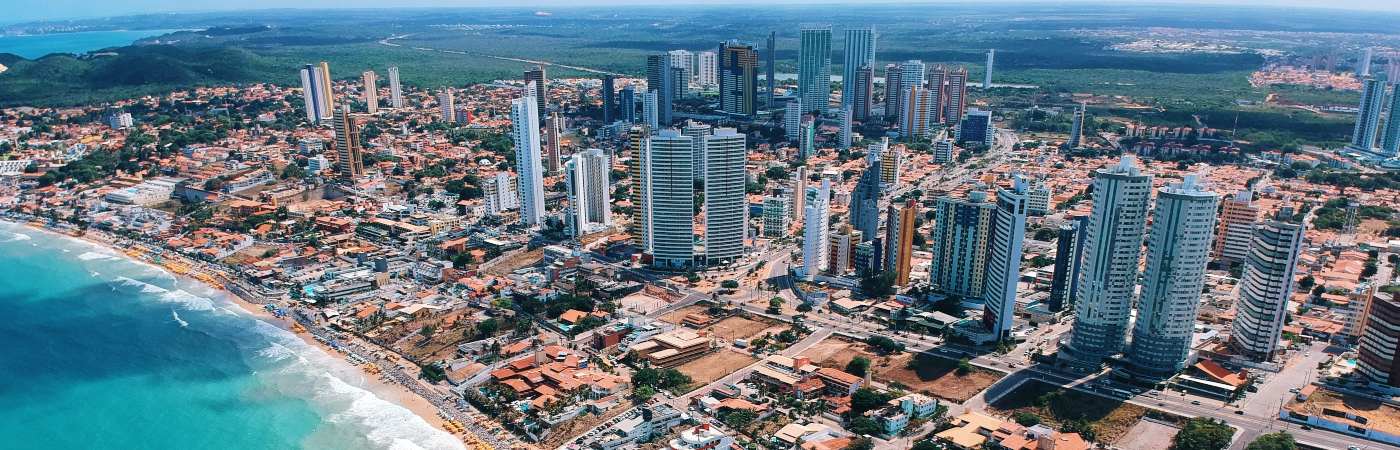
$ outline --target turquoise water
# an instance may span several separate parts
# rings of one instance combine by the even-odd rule
[[[139,39],[166,34],[177,30],[123,30],[119,31],[97,31],[18,36],[0,36],[0,53],[12,53],[28,59],[35,59],[53,53],[69,53],[80,54],[105,48],[128,45]]]
[[[366,390],[363,372],[312,347],[290,333],[257,319],[208,286],[179,280],[158,268],[128,260],[98,246],[0,221],[0,312],[0,411],[0,447],[8,449],[426,449],[458,449],[460,442],[404,409]]]

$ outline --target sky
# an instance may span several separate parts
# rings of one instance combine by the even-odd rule
[[[753,4],[751,0],[529,0],[518,1],[484,0],[298,0],[289,2],[285,0],[0,0],[0,10],[4,10],[7,17],[0,17],[0,24],[42,20],[106,17],[124,15],[156,13],[221,11],[274,8],[348,8],[510,6],[549,8],[576,6],[686,4]],[[1322,2],[1315,0],[1015,0],[1020,3],[1055,4],[1078,3],[1149,4],[1193,4],[1292,7],[1313,7],[1400,12],[1400,0],[1329,0]],[[842,3],[830,0],[761,0],[769,4]],[[877,0],[883,3],[941,3],[949,0]]]

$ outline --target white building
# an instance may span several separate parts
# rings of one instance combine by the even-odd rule
[[[713,129],[710,125],[694,121],[688,121],[681,130],[682,134],[692,138],[692,146],[693,160],[696,164],[693,168],[695,179],[700,180],[705,178],[707,159],[705,155],[705,145],[704,138],[712,133]]]
[[[853,106],[855,87],[858,72],[863,66],[875,64],[876,35],[874,29],[868,26],[849,28],[845,30],[843,61],[842,95],[841,107]]]
[[[1236,315],[1231,328],[1230,344],[1235,351],[1245,357],[1266,362],[1270,361],[1278,350],[1278,344],[1294,285],[1294,276],[1298,257],[1304,237],[1304,228],[1291,217],[1291,211],[1284,211],[1278,218],[1266,221],[1254,228],[1239,287],[1239,298],[1236,304]]]
[[[158,177],[141,182],[136,185],[111,191],[104,196],[105,202],[142,206],[151,206],[169,200],[173,194],[178,184],[185,180],[165,177]]]
[[[445,89],[438,95],[438,100],[440,108],[440,120],[447,123],[455,123],[455,109],[453,93],[449,90]]]
[[[1192,342],[1192,335],[1214,234],[1218,194],[1204,190],[1194,175],[1187,175],[1181,183],[1174,183],[1159,189],[1153,214],[1143,281],[1139,297],[1131,344],[1126,353],[1129,372],[1147,379],[1165,379],[1184,369]]]
[[[838,148],[843,149],[849,149],[852,141],[852,132],[853,110],[851,106],[844,106],[840,112],[839,137]]]
[[[519,205],[517,182],[516,178],[506,171],[499,171],[493,176],[486,179],[483,183],[483,201],[487,214],[498,215],[505,211],[517,209]]]
[[[774,195],[763,198],[763,236],[769,238],[780,238],[786,236],[790,226],[792,202],[790,196],[784,195]]]
[[[746,179],[745,165],[747,161],[746,137],[733,128],[717,128],[712,135],[702,137],[705,157],[705,243],[707,264],[719,264],[732,263],[743,255],[748,219],[748,205],[745,197]]]
[[[1133,156],[1125,155],[1116,165],[1096,170],[1093,183],[1093,205],[1086,229],[1078,298],[1075,302],[1075,323],[1069,343],[1060,353],[1085,366],[1098,367],[1104,359],[1121,351],[1125,342],[1127,327],[1132,305],[1151,195],[1152,177],[1140,171]]]
[[[796,142],[799,136],[803,113],[802,110],[802,105],[800,100],[792,100],[787,103],[785,107],[784,124],[785,138],[790,142]]]
[[[1015,309],[1017,286],[1020,276],[1020,270],[1027,212],[1027,182],[1019,175],[1015,175],[1011,189],[999,189],[996,194],[995,208],[992,213],[984,282],[983,297],[985,308],[983,315],[983,325],[997,340],[1010,339]]]
[[[575,237],[605,229],[611,225],[610,168],[608,153],[595,148],[575,153],[566,164],[565,169],[569,200],[569,209],[566,219],[570,233]]]
[[[1031,215],[1045,215],[1049,213],[1050,201],[1051,193],[1049,188],[1043,180],[1037,180],[1027,192],[1027,201],[1028,213]]]
[[[954,156],[954,142],[950,139],[944,139],[936,141],[932,144],[933,158],[933,162],[938,163],[948,163],[952,161]]]
[[[367,108],[368,113],[373,114],[377,112],[378,108],[378,94],[377,87],[378,79],[376,73],[372,71],[366,71],[362,73],[363,91],[363,95]]]
[[[692,428],[682,431],[678,437],[668,442],[670,450],[722,450],[732,448],[735,440],[722,431],[707,424],[703,423]]]
[[[651,137],[644,167],[646,188],[644,193],[646,206],[649,243],[654,265],[671,268],[683,268],[692,266],[694,257],[694,234],[693,159],[691,138],[674,129],[663,129]]]
[[[133,119],[131,113],[115,111],[108,117],[110,128],[119,129],[131,128],[133,125]]]
[[[523,97],[512,100],[511,117],[515,146],[519,196],[521,204],[521,220],[527,225],[532,227],[542,225],[545,213],[543,185],[543,170],[537,102],[533,97]]]
[[[830,180],[823,179],[814,199],[807,204],[804,215],[803,276],[806,280],[810,281],[827,267],[830,246],[829,241],[829,211],[831,184]]]
[[[1083,125],[1085,117],[1085,103],[1081,102],[1074,111],[1070,133],[1070,137],[1066,143],[1067,147],[1072,149],[1081,147],[1082,143]]]
[[[832,30],[829,25],[804,25],[800,31],[800,40],[798,64],[798,89],[804,112],[824,113],[828,107],[831,88],[831,46]]]
[[[402,91],[399,76],[399,70],[397,66],[388,67],[388,77],[390,86],[391,102],[391,106],[394,108],[403,108],[403,102]]]
[[[704,51],[696,54],[697,58],[697,83],[703,86],[714,86],[718,84],[718,60],[716,52],[712,51]]]
[[[655,130],[659,128],[659,113],[658,96],[655,90],[646,92],[641,95],[641,99],[643,115],[643,121],[651,130]]]

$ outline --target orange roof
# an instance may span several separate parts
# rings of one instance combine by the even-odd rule
[[[559,316],[559,321],[565,323],[574,324],[585,317],[587,313],[582,311],[570,309]]]
[[[1244,372],[1236,373],[1232,372],[1212,360],[1203,360],[1195,365],[1197,369],[1218,381],[1236,387],[1243,385],[1246,382]]]

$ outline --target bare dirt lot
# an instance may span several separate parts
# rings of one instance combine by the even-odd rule
[[[660,320],[673,324],[680,324],[685,316],[689,314],[706,314],[709,306],[696,304],[684,307],[661,316]]]
[[[882,380],[886,383],[903,385],[907,389],[951,401],[962,402],[993,384],[1003,376],[999,373],[975,368],[965,375],[956,375],[956,361],[930,356],[918,356],[908,353],[901,353],[884,356],[879,355],[865,344],[838,338],[831,338],[818,343],[801,354],[821,366],[843,369],[856,355],[870,359],[875,379]]]
[[[677,370],[691,377],[693,381],[691,388],[697,388],[725,376],[753,363],[759,359],[751,356],[727,349],[721,349],[710,354],[678,366]]]
[[[763,320],[732,316],[704,328],[720,338],[725,340],[742,339],[748,339],[768,333],[776,334],[788,328],[787,325],[775,323],[764,319]]]
[[[1115,446],[1119,448],[1139,450],[1167,450],[1171,445],[1171,440],[1180,429],[1172,426],[1148,420],[1143,420],[1138,423],[1124,436],[1116,442]]]
[[[1147,412],[1147,408],[1123,402],[1061,388],[1037,381],[1029,381],[989,405],[991,409],[1008,417],[1018,412],[1028,412],[1057,427],[1063,423],[1078,420],[1087,421],[1094,432],[1094,440],[1098,442],[1116,442],[1136,426]]]

